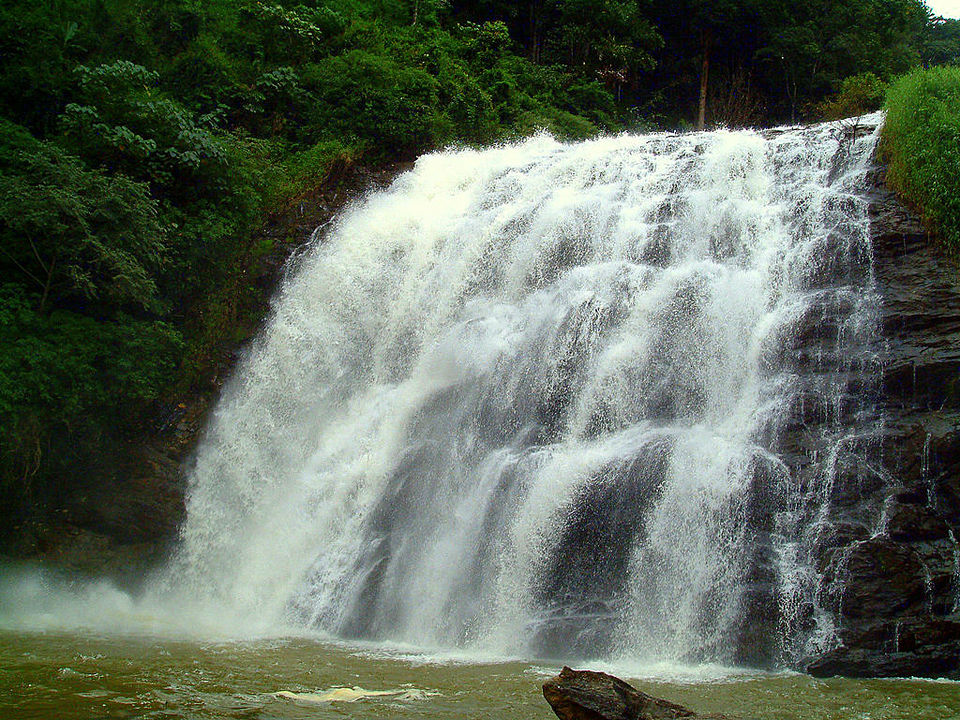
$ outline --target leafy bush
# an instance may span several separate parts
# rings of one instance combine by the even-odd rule
[[[199,123],[193,113],[156,90],[159,74],[134,63],[123,60],[93,67],[78,66],[75,72],[80,86],[79,98],[84,102],[68,104],[61,118],[63,130],[79,153],[91,163],[150,182],[160,194],[185,200],[224,191],[226,163],[223,140]]]
[[[955,252],[960,251],[960,114],[960,67],[937,67],[912,72],[893,83],[887,94],[887,115],[882,134],[881,151],[888,164],[887,180],[897,191],[918,208],[925,220],[935,228]]]
[[[375,152],[387,155],[401,155],[421,152],[432,145],[436,138],[435,128],[438,82],[428,73],[418,68],[398,65],[391,57],[354,49],[343,55],[328,58],[305,68],[302,77],[303,85],[312,92],[315,103],[308,116],[308,122],[318,137],[333,139],[348,138],[368,146]]]
[[[243,5],[241,12],[241,29],[247,37],[247,51],[258,57],[282,64],[302,64],[324,53],[326,43],[344,32],[348,22],[340,13],[325,6],[313,9],[301,5],[293,8],[254,0]]]
[[[149,195],[146,186],[124,176],[86,169],[78,158],[49,143],[35,143],[31,150],[20,150],[10,160],[0,178],[0,264],[8,278],[15,278],[39,296],[38,307],[43,312],[49,305],[84,300],[157,309],[155,274],[163,264],[164,232],[157,218],[157,204]]]
[[[516,125],[520,135],[528,135],[541,130],[546,130],[557,137],[571,139],[584,139],[596,135],[599,131],[595,125],[584,118],[559,109],[547,107],[529,111],[520,115]]]
[[[237,63],[221,48],[215,37],[203,34],[183,52],[178,54],[160,74],[160,84],[163,90],[197,113],[204,116],[211,125],[223,126],[241,103],[246,87],[244,82],[246,69]]]
[[[846,78],[842,83],[838,94],[826,100],[818,106],[819,114],[826,120],[835,120],[860,115],[879,110],[883,104],[885,93],[887,85],[871,71]]]
[[[8,418],[27,409],[65,419],[87,412],[108,413],[114,417],[127,406],[155,400],[170,381],[177,366],[177,355],[182,346],[181,336],[169,323],[156,320],[139,320],[123,314],[112,320],[100,320],[68,311],[38,312],[29,298],[13,285],[0,287],[0,329],[9,340],[0,350],[0,417]]]
[[[99,455],[112,428],[133,422],[174,380],[183,343],[179,332],[167,322],[121,315],[111,319],[99,319],[62,309],[46,314],[37,310],[33,297],[26,295],[21,287],[10,284],[0,286],[0,332],[6,340],[0,347],[0,427],[0,490],[5,498],[0,514],[28,514],[66,494],[84,478],[81,468]]]

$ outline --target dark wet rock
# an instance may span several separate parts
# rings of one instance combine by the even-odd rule
[[[960,614],[957,603],[960,580],[956,561],[960,536],[960,270],[928,236],[920,220],[883,186],[882,168],[877,170],[871,204],[875,275],[881,300],[882,347],[877,350],[882,360],[879,405],[884,422],[879,451],[873,455],[857,453],[851,466],[839,468],[831,491],[832,526],[823,530],[814,552],[827,589],[828,605],[835,613],[840,646],[808,662],[807,671],[819,676],[928,676],[960,678]],[[883,522],[870,521],[881,513]]]
[[[633,459],[603,467],[573,497],[563,514],[567,519],[559,541],[544,562],[548,568],[535,592],[539,604],[552,610],[538,622],[530,647],[535,653],[546,656],[600,657],[608,651],[617,616],[612,607],[622,592],[635,541],[644,531],[642,519],[644,512],[656,498],[664,481],[670,441],[663,439],[641,448]]]
[[[755,668],[772,668],[777,649],[777,632],[780,615],[778,588],[775,583],[749,583],[744,589],[739,600],[738,617],[732,628],[731,646],[735,649],[732,658],[735,664]]]
[[[579,671],[564,666],[559,675],[543,683],[543,695],[560,720],[670,720],[678,718],[690,718],[703,717],[684,707],[640,692],[619,678],[601,672]]]
[[[918,554],[908,547],[887,538],[873,538],[856,544],[849,550],[844,563],[842,582],[843,586],[839,610],[842,617],[853,619],[874,619],[895,617],[907,610],[923,603],[925,596],[924,567]]]
[[[948,537],[949,528],[945,520],[937,514],[935,510],[928,507],[924,504],[903,504],[895,501],[889,506],[887,518],[887,533],[892,540],[900,542],[909,542],[939,540]]]
[[[829,579],[833,580],[842,561],[844,552],[855,543],[865,541],[869,535],[865,528],[858,524],[846,522],[840,522],[824,527],[814,542],[813,554],[817,561],[817,568],[820,573],[827,574]]]
[[[854,677],[909,677],[920,676],[957,678],[957,666],[960,655],[960,621],[931,618],[913,618],[879,623],[869,632],[822,656],[810,664],[807,669],[810,674],[819,677],[841,676]]]
[[[7,554],[20,559],[38,559],[52,567],[93,575],[105,575],[128,584],[139,584],[149,567],[163,560],[185,515],[185,478],[183,461],[187,446],[179,447],[180,437],[172,431],[164,443],[156,439],[123,445],[100,458],[101,465],[89,468],[87,473],[74,479],[71,489],[55,512],[45,518],[34,520],[21,528],[14,545],[7,548]],[[181,422],[190,422],[191,415],[185,414]]]
[[[853,508],[874,497],[878,492],[883,490],[886,483],[882,471],[871,467],[864,467],[864,464],[851,457],[844,457],[838,461],[830,492],[831,502],[836,506]]]
[[[182,468],[177,458],[160,447],[144,447],[134,454],[115,485],[111,487],[90,487],[82,495],[72,498],[66,512],[74,525],[114,539],[121,544],[131,544],[161,540],[174,534],[185,515]]]

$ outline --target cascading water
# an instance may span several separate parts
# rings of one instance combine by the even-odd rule
[[[163,583],[259,623],[301,623],[343,636],[508,653],[685,661],[768,662],[830,638],[830,616],[818,607],[819,579],[810,550],[827,519],[829,490],[852,443],[840,416],[868,412],[850,378],[869,375],[851,360],[873,337],[875,323],[866,204],[859,191],[874,145],[875,116],[859,136],[836,124],[799,129],[612,137],[569,145],[541,136],[516,145],[427,155],[389,188],[354,206],[324,238],[317,237],[283,284],[271,319],[225,392],[196,457],[182,542]],[[793,447],[799,417],[807,419],[808,447]]]

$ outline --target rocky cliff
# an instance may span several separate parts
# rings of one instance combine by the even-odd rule
[[[928,236],[916,215],[901,205],[883,183],[882,168],[876,172],[871,201],[875,275],[881,299],[882,346],[876,349],[880,358],[877,397],[882,419],[882,437],[877,447],[863,453],[861,465],[837,480],[832,500],[833,530],[822,545],[820,561],[828,582],[828,604],[837,616],[841,646],[812,661],[808,668],[815,675],[892,676],[960,676],[960,497],[960,276],[955,260],[948,258]],[[870,508],[880,507],[880,523],[872,522]]]

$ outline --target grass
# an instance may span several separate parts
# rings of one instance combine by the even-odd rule
[[[942,66],[912,71],[893,83],[887,93],[887,114],[881,141],[881,154],[888,164],[887,183],[919,211],[927,225],[942,238],[953,256],[960,255],[960,67]]]

